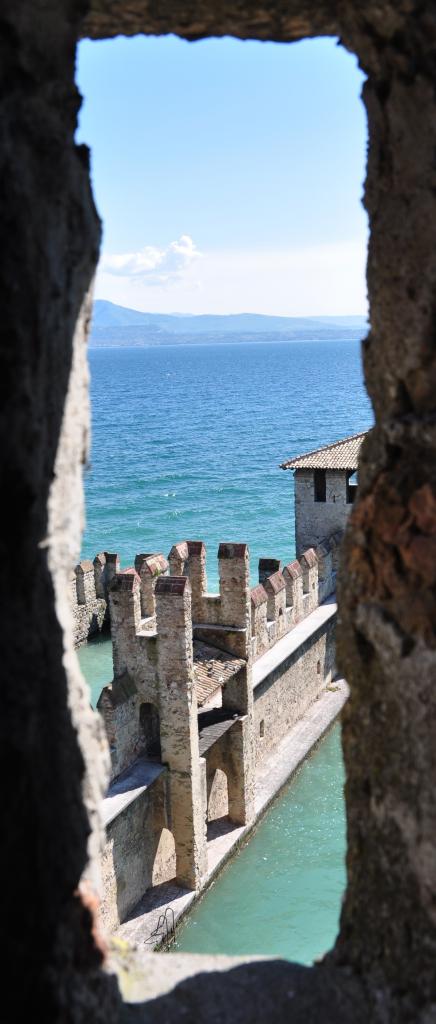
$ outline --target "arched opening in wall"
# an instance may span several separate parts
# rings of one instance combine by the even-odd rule
[[[158,710],[154,704],[147,702],[142,702],[139,708],[139,723],[144,746],[144,755],[151,760],[161,760],[160,720]]]
[[[153,887],[158,886],[171,881],[176,878],[176,853],[174,835],[168,828],[163,827],[158,835],[158,840],[154,856],[151,881]]]
[[[103,521],[108,545],[120,553],[123,566],[132,564],[137,551],[165,552],[183,538],[202,537],[214,552],[225,534],[250,544],[253,574],[259,557],[281,558],[285,565],[295,556],[288,493],[289,476],[276,469],[284,455],[326,444],[370,424],[371,414],[362,381],[359,342],[365,331],[364,269],[367,224],[357,202],[364,165],[364,124],[357,97],[362,79],[353,59],[328,41],[308,42],[294,48],[210,40],[191,46],[179,40],[133,39],[83,46],[78,78],[86,98],[81,133],[93,146],[92,168],[97,201],[105,220],[105,243],[98,274],[90,350],[93,408],[93,468],[87,479],[88,524],[83,551],[90,556],[101,547],[99,529]],[[228,816],[228,775],[217,767],[210,780],[207,813],[209,827]],[[147,711],[143,732],[153,745],[153,715]],[[345,126],[335,133],[343,97]],[[212,567],[209,590],[217,589],[216,569]],[[105,131],[105,111],[111,114],[111,131]],[[275,752],[269,724],[266,746]],[[336,79],[332,63],[339,61],[341,69]],[[361,142],[358,159],[355,153],[357,134]],[[162,83],[158,99],[152,85]],[[293,67],[303,76],[298,86]]]
[[[229,808],[228,797],[228,787],[227,776],[222,768],[217,767],[208,778],[207,789],[207,818],[208,826],[224,819],[228,819]],[[208,827],[208,834],[214,831]]]

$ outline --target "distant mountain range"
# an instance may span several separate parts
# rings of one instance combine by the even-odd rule
[[[258,342],[321,340],[360,340],[367,330],[367,321],[363,316],[286,317],[257,314],[207,315],[167,314],[146,313],[116,305],[106,300],[95,300],[90,341],[91,347],[137,347],[188,344]]]

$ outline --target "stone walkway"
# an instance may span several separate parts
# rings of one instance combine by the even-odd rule
[[[166,935],[165,927],[155,936],[161,918],[167,908],[174,912],[174,920],[177,924],[249,833],[265,810],[340,713],[348,695],[348,687],[344,679],[338,679],[331,683],[258,770],[256,784],[256,819],[250,826],[234,827],[227,820],[213,823],[208,828],[208,871],[200,894],[182,888],[173,883],[165,883],[148,891],[129,917],[118,930],[117,937],[125,940],[134,945],[150,950],[159,946]]]
[[[336,595],[328,598],[304,619],[295,626],[254,662],[252,671],[253,685],[253,690],[289,657],[319,629],[337,614]]]

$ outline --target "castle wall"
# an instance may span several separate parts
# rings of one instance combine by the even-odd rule
[[[119,926],[148,889],[171,878],[192,889],[201,889],[207,874],[206,823],[227,816],[236,826],[250,824],[255,818],[255,771],[323,690],[333,674],[334,636],[331,611],[324,626],[308,625],[301,640],[301,626],[334,586],[333,554],[337,549],[337,537],[324,541],[281,570],[278,560],[261,560],[259,567],[260,585],[250,590],[248,547],[243,544],[221,544],[218,551],[220,595],[207,595],[205,546],[200,542],[185,541],[173,547],[167,561],[162,556],[138,555],[135,567],[112,574],[108,591],[113,648],[114,680],[103,689],[97,705],[105,723],[112,761],[112,791],[135,794],[110,818],[102,867],[105,884],[104,918],[110,931]],[[225,729],[208,735],[208,745],[200,746],[196,687],[193,656],[193,635],[243,659],[240,669],[221,686],[222,710],[230,712]],[[82,563],[79,575],[82,599],[93,595],[93,563]],[[262,658],[272,648],[281,652],[279,664],[263,678]],[[104,587],[104,566],[100,555],[96,560],[95,589]],[[137,788],[138,774],[146,777],[146,787]],[[253,673],[257,667],[260,681],[253,691]]]
[[[191,587],[187,577],[159,577],[156,586],[156,610],[158,637],[159,692],[160,698],[162,760],[171,769],[169,778],[171,811],[177,858],[177,878],[181,884],[194,888],[199,886],[207,870],[206,825],[206,795],[205,762],[200,759],[196,692],[194,684],[192,634]]]
[[[108,604],[108,590],[114,576],[119,569],[119,556],[106,553],[100,553],[95,556],[94,561],[84,560],[77,564],[70,574],[68,594],[72,620],[74,644],[79,645],[100,632],[109,625]]]
[[[207,823],[227,817],[229,812],[228,793],[228,782],[226,773],[221,765],[214,765],[211,758],[207,764]]]
[[[175,878],[176,874],[176,861],[174,840],[171,829],[168,794],[168,773],[164,771],[155,781],[106,826],[106,841],[101,860],[103,895],[101,910],[103,926],[110,932],[114,931],[132,910],[150,887]]]
[[[179,876],[176,854],[181,811],[193,828],[191,786],[195,787],[197,826],[201,834],[207,823],[227,816],[237,825],[252,822],[254,818],[255,776],[251,756],[259,769],[333,678],[335,662],[335,615],[317,628],[256,685],[253,692],[254,708],[252,714],[238,719],[198,760],[198,771],[185,778],[174,799],[174,774],[177,785],[179,773],[163,765],[161,773],[143,792],[109,822],[102,862],[104,893],[102,911],[104,926],[112,932],[125,920],[149,888]],[[206,869],[204,865],[196,886],[201,888]],[[126,694],[127,717],[130,697]],[[188,749],[179,756],[189,757]]]
[[[296,470],[294,474],[295,498],[295,520],[296,554],[298,559],[308,547],[315,547],[325,538],[338,531],[343,534],[352,504],[346,502],[347,492],[347,476],[346,471],[326,470],[326,502],[314,502],[314,470]]]
[[[309,548],[301,555],[300,560],[293,561],[281,569],[280,563],[273,559],[265,560],[261,559],[259,563],[259,584],[251,589],[251,650],[253,661],[257,660],[329,597],[334,593],[336,582],[336,567],[341,534],[337,533],[324,539],[315,549]]]
[[[254,688],[254,727],[256,759],[258,766],[276,747],[330,682],[334,673],[335,657],[335,620],[330,620],[312,635]]]
[[[70,575],[69,590],[70,607],[72,614],[74,637],[75,643],[79,644],[87,640],[91,636],[102,630],[107,618],[107,603],[105,599],[98,596],[96,586],[96,577],[93,563],[87,560],[79,563]],[[101,590],[100,579],[98,581],[100,594]]]

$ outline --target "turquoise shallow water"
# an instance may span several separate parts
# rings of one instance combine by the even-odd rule
[[[336,724],[302,766],[266,814],[241,852],[232,860],[191,913],[177,935],[174,951],[237,955],[260,954],[281,956],[307,965],[331,947],[337,934],[341,901],[345,880],[345,820],[343,794],[344,772],[340,744],[340,727]]]
[[[113,677],[112,652],[112,645],[111,640],[106,637],[98,637],[80,647],[77,652],[80,666],[90,688],[91,705],[95,707],[102,689]]]
[[[90,350],[93,431],[91,466],[85,477],[87,518],[82,555],[91,558],[100,550],[119,551],[124,566],[131,565],[138,551],[163,551],[166,556],[173,543],[183,539],[203,539],[208,547],[209,587],[217,587],[216,551],[221,540],[249,542],[254,581],[258,557],[294,557],[293,474],[277,468],[283,459],[364,429],[373,422],[370,404],[363,386],[359,342],[311,342],[286,344],[247,344],[138,349]]]

